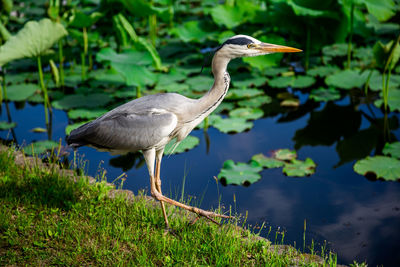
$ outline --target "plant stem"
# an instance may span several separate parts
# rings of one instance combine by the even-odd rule
[[[350,67],[351,60],[352,46],[353,27],[354,19],[354,7],[355,7],[354,3],[351,4],[350,19],[350,29],[348,43],[347,60],[347,69],[351,68]]]
[[[41,57],[39,56],[38,55],[37,60],[39,75],[40,82],[41,88],[44,96],[44,100],[45,118],[46,124],[47,126],[49,122],[48,115],[48,108],[51,112],[51,106],[49,102],[48,96],[47,89],[44,83],[44,80],[42,68]]]
[[[155,46],[156,42],[157,30],[157,18],[155,14],[149,16],[149,30],[150,40],[153,46]]]
[[[60,82],[61,86],[64,87],[64,65],[63,67],[64,62],[63,49],[63,43],[61,38],[58,43],[59,51],[59,64]]]
[[[309,67],[310,48],[311,43],[310,28],[309,24],[307,24],[306,40],[306,44],[305,59],[305,70],[307,71]]]
[[[136,98],[140,98],[141,96],[141,86],[137,86],[136,89]]]
[[[86,27],[83,27],[83,34],[84,50],[82,54],[81,52],[81,56],[82,72],[82,80],[85,80],[86,76],[86,58],[88,51],[88,38],[87,31]]]

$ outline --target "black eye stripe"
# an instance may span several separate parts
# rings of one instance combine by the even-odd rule
[[[252,40],[245,37],[237,37],[239,38],[229,39],[222,44],[223,45],[229,44],[240,45],[246,45],[254,42]]]

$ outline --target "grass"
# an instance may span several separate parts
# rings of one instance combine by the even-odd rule
[[[10,149],[0,149],[0,265],[41,265],[66,265],[70,266],[95,265],[117,266],[134,265],[146,266],[159,265],[197,266],[201,265],[224,266],[285,266],[290,265],[323,266],[336,266],[336,256],[330,253],[323,258],[314,255],[304,254],[289,246],[276,245],[246,230],[236,227],[234,222],[228,222],[221,227],[200,219],[193,225],[189,225],[190,219],[186,212],[179,210],[174,207],[168,207],[170,222],[178,236],[164,233],[164,221],[158,204],[142,193],[130,198],[103,182],[91,184],[87,177],[72,177],[65,172],[61,172],[54,164],[49,168],[42,164],[18,164],[16,153]]]

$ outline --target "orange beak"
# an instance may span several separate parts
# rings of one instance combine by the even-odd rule
[[[290,47],[266,43],[262,43],[260,44],[255,48],[265,52],[271,53],[275,53],[280,52],[285,53],[302,52],[302,50],[300,49]]]

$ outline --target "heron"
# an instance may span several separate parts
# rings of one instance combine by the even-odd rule
[[[152,95],[148,95],[138,98],[119,106],[98,118],[81,126],[70,133],[66,140],[69,146],[75,149],[82,146],[89,146],[102,151],[108,151],[114,154],[125,154],[131,152],[141,151],[145,160],[150,178],[150,187],[151,195],[160,203],[166,229],[170,229],[164,203],[168,203],[198,214],[197,218],[204,217],[216,223],[216,217],[229,218],[229,216],[187,205],[162,195],[160,173],[161,163],[165,147],[171,140],[175,139],[177,144],[187,137],[190,132],[211,113],[217,108],[227,94],[230,83],[230,77],[227,71],[228,63],[234,58],[259,56],[279,52],[301,52],[302,50],[286,46],[265,43],[246,35],[235,35],[227,40],[215,50],[212,62],[212,73],[214,77],[214,82],[210,90],[199,99],[192,99],[176,93],[164,93]]]

